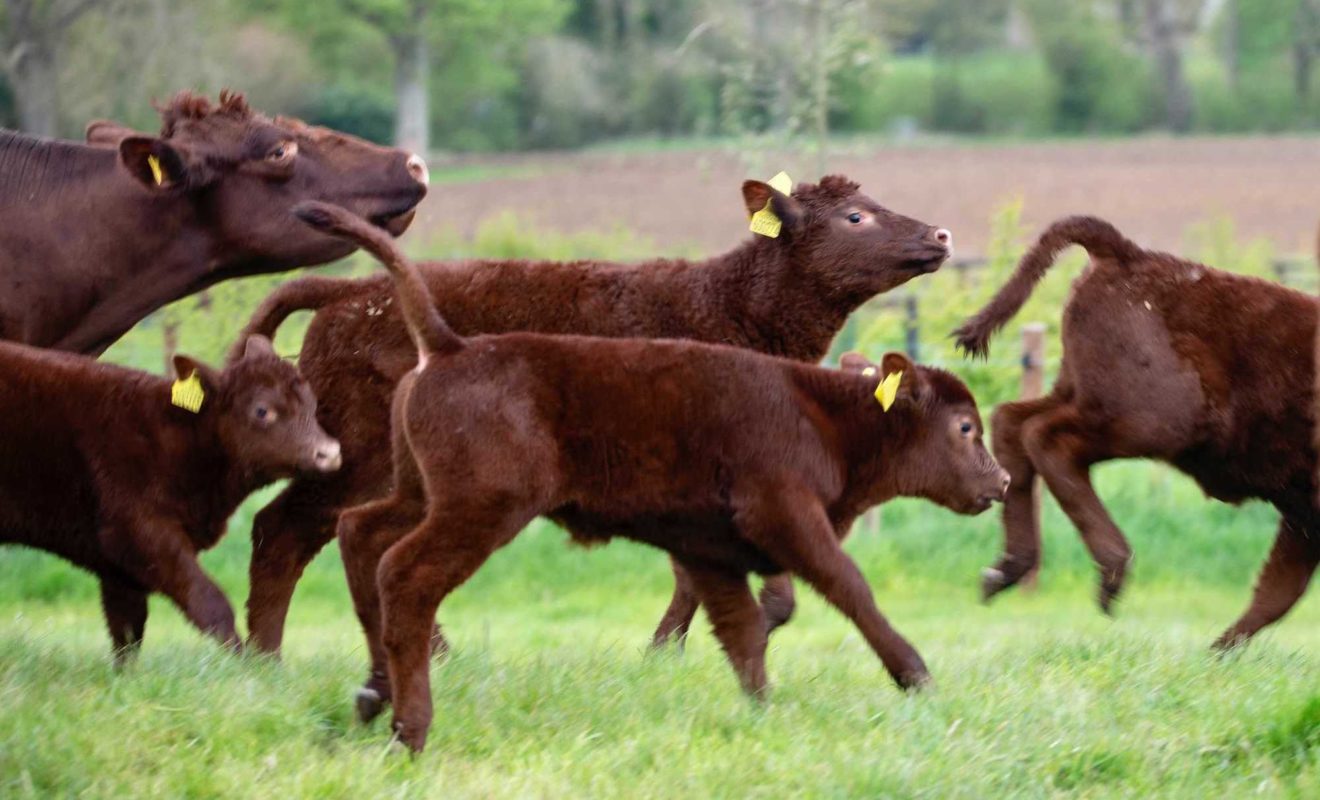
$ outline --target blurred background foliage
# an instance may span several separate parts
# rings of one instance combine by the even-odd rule
[[[248,91],[255,104],[419,150],[465,151],[567,148],[620,137],[765,136],[823,141],[826,133],[879,133],[899,137],[928,132],[1024,137],[1128,133],[1153,129],[1193,132],[1312,130],[1320,120],[1314,73],[1320,38],[1320,0],[0,0],[0,124],[75,137],[88,119],[105,115],[150,128],[156,123],[146,98],[163,98],[182,85],[213,91],[225,84]]]

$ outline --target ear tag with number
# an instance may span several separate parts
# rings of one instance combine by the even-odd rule
[[[158,157],[154,155],[148,155],[147,162],[152,174],[156,185],[160,187],[163,183],[163,171]]]
[[[875,396],[882,407],[883,411],[887,412],[894,403],[902,377],[903,371],[899,370],[886,376],[879,385],[875,391]]]
[[[768,199],[765,207],[752,215],[749,230],[753,233],[771,238],[778,238],[782,229],[782,222],[772,209],[772,201]],[[774,189],[782,194],[787,195],[791,193],[792,187],[792,180],[786,173],[782,171],[766,182]]]
[[[195,371],[186,379],[179,379],[174,382],[171,388],[171,401],[172,405],[182,408],[195,414],[199,412],[205,396],[200,379]]]

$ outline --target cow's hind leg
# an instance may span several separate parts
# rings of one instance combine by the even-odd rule
[[[1000,592],[1017,584],[1038,567],[1040,558],[1040,534],[1039,505],[1036,494],[1036,471],[1027,452],[1023,436],[1023,426],[1029,419],[1058,407],[1059,401],[1053,395],[1028,401],[1005,403],[996,408],[991,419],[993,453],[996,459],[1010,475],[1011,480],[1002,513],[1005,536],[1005,551],[993,565],[982,572],[982,597],[987,601]]]
[[[143,639],[148,612],[148,593],[143,587],[128,579],[115,576],[103,575],[100,579],[100,589],[102,605],[114,650],[114,664],[117,669],[122,667],[138,653]]]
[[[1305,591],[1320,561],[1320,540],[1316,534],[1292,523],[1286,518],[1280,522],[1277,535],[1268,559],[1258,579],[1251,604],[1243,615],[1214,642],[1215,649],[1225,650],[1244,643],[1260,630],[1278,620],[1290,610]]]
[[[1107,432],[1095,430],[1072,404],[1064,404],[1053,410],[1033,417],[1023,427],[1023,436],[1029,457],[1064,511],[1077,528],[1100,573],[1099,604],[1105,613],[1112,613],[1112,604],[1122,588],[1132,554],[1129,544],[1103,505],[1092,484],[1089,471],[1091,466],[1116,455],[1108,449],[1112,438]]]
[[[367,641],[370,663],[367,681],[356,697],[357,714],[361,721],[368,722],[375,718],[390,700],[390,687],[387,673],[380,614],[380,600],[376,576],[380,561],[386,551],[416,526],[425,513],[425,498],[414,483],[398,488],[389,497],[345,511],[340,517],[338,535],[344,567],[355,610]]]
[[[765,576],[758,598],[763,613],[767,635],[788,622],[793,615],[796,605],[793,583],[789,572]]]
[[[377,572],[384,643],[395,710],[393,728],[400,740],[415,752],[424,746],[432,715],[429,673],[430,638],[436,611],[443,598],[469,578],[497,549],[511,540],[536,514],[505,510],[525,507],[519,502],[494,502],[483,508],[464,508],[435,502],[423,523],[391,547],[381,558]]]
[[[327,481],[296,480],[255,516],[252,529],[253,550],[249,569],[250,587],[247,605],[250,644],[258,651],[278,655],[290,604],[297,583],[307,565],[335,535],[335,522],[346,494],[337,477]]]
[[[675,582],[673,594],[669,605],[653,635],[650,649],[658,650],[664,647],[672,640],[681,652],[693,619],[699,605],[689,572],[676,560],[671,558],[671,565]]]

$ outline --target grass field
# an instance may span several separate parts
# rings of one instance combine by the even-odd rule
[[[351,719],[351,693],[364,674],[364,652],[333,549],[314,562],[295,599],[284,663],[223,654],[188,627],[175,609],[155,599],[142,658],[119,675],[111,670],[94,581],[45,554],[7,549],[0,566],[0,797],[262,797],[619,796],[764,797],[1317,796],[1320,792],[1320,599],[1314,591],[1291,616],[1236,656],[1213,658],[1205,647],[1244,607],[1255,570],[1268,547],[1275,515],[1261,504],[1235,509],[1203,501],[1193,485],[1163,468],[1133,463],[1102,468],[1099,485],[1136,549],[1135,574],[1115,620],[1094,609],[1092,576],[1080,544],[1056,506],[1046,504],[1047,567],[1037,593],[1008,595],[988,608],[976,602],[976,574],[995,552],[999,526],[994,513],[970,520],[911,500],[886,506],[876,529],[858,528],[848,545],[875,589],[881,607],[927,658],[937,686],[914,698],[897,692],[854,628],[803,588],[799,616],[773,639],[768,662],[775,690],[764,708],[745,700],[702,621],[684,653],[645,657],[643,646],[668,596],[669,572],[661,554],[622,542],[584,552],[548,525],[537,525],[499,554],[440,610],[456,652],[432,672],[437,717],[426,753],[414,760],[389,746],[385,720],[364,728]],[[255,501],[233,523],[230,536],[203,560],[238,605],[244,599],[248,523]]]

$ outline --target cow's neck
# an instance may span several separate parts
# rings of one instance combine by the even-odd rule
[[[740,344],[766,353],[814,363],[826,356],[832,340],[861,301],[833,297],[827,287],[818,286],[811,278],[810,270],[791,261],[791,257],[777,241],[756,237],[744,243],[732,251],[702,264],[694,274],[700,276],[703,292],[714,301],[713,306],[727,309],[727,318],[738,327],[744,341]]]
[[[0,206],[7,220],[0,233],[0,275],[12,289],[11,301],[21,317],[27,308],[41,308],[42,317],[25,319],[22,326],[6,335],[32,344],[97,355],[155,309],[210,285],[234,269],[216,259],[216,247],[197,222],[196,200],[180,193],[151,194],[119,168],[116,151],[7,133],[0,133]]]
[[[255,491],[273,482],[273,477],[260,475],[237,464],[226,452],[215,431],[213,420],[205,417],[183,417],[184,412],[180,412],[163,433],[160,444],[165,468],[170,471],[171,489],[169,496],[180,498],[185,505],[182,511],[189,524],[188,534],[201,550],[212,546],[224,532],[226,523],[244,500]]]

